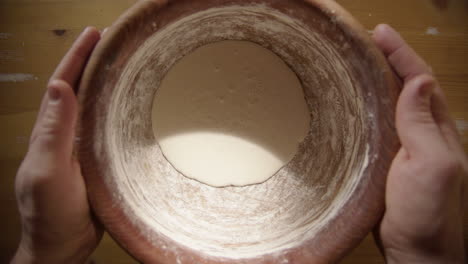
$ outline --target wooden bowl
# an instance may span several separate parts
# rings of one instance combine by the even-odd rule
[[[96,215],[114,239],[135,258],[145,263],[328,263],[339,260],[365,237],[379,220],[383,212],[386,174],[399,145],[394,126],[394,111],[400,88],[399,83],[383,56],[370,39],[366,30],[335,2],[326,0],[187,0],[159,1],[139,1],[112,26],[97,46],[83,75],[79,92],[80,112],[79,135],[82,139],[77,148],[91,203]],[[302,84],[311,116],[310,130],[294,159],[267,181],[261,184],[244,187],[214,188],[187,178],[177,172],[163,156],[152,131],[151,110],[154,95],[164,75],[177,60],[202,45],[227,39],[252,41],[276,53],[296,73]]]

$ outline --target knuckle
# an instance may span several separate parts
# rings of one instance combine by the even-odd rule
[[[41,126],[43,131],[53,131],[56,126],[55,126],[57,118],[57,115],[55,111],[46,111],[42,120],[41,121]]]

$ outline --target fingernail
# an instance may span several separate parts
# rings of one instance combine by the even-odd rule
[[[51,86],[48,91],[48,95],[50,100],[52,101],[56,101],[60,100],[61,97],[60,90],[56,88],[58,87]]]

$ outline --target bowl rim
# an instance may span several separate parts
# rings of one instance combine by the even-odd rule
[[[109,170],[109,164],[98,163],[92,155],[103,155],[107,159],[105,151],[98,153],[93,144],[94,117],[88,115],[90,107],[95,113],[100,106],[96,101],[96,88],[92,84],[106,60],[106,54],[128,35],[130,30],[140,21],[163,9],[167,5],[182,0],[146,0],[137,2],[130,8],[110,27],[95,48],[83,73],[78,91],[79,111],[77,134],[82,138],[92,139],[77,143],[75,147],[80,162],[87,187],[89,200],[94,213],[117,243],[133,257],[145,263],[177,263],[182,260],[192,263],[274,263],[280,259],[276,253],[248,259],[232,259],[209,256],[186,247],[162,236],[158,237],[177,249],[169,251],[154,246],[131,222],[120,207],[116,206],[112,191],[106,184],[101,172]],[[306,241],[301,245],[284,251],[280,255],[293,263],[308,263],[312,260],[316,263],[331,263],[339,260],[360,243],[382,217],[384,210],[384,198],[386,177],[391,161],[399,148],[399,144],[394,127],[394,114],[386,115],[378,112],[377,123],[377,135],[389,142],[385,148],[379,149],[377,158],[365,171],[363,177],[367,181],[366,186],[360,186],[354,192],[352,199],[348,200],[342,208],[340,214],[336,217],[314,238]],[[342,31],[359,44],[368,48],[368,54],[375,58],[376,64],[384,71],[383,75],[390,90],[390,105],[394,108],[402,85],[382,53],[370,38],[367,30],[336,2],[327,0],[293,0],[305,3],[332,18],[339,17],[338,24]]]

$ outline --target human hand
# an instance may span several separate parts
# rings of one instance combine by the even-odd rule
[[[464,181],[468,171],[468,162],[453,121],[449,114],[446,101],[440,86],[434,78],[431,69],[405,42],[397,32],[387,25],[380,25],[375,28],[373,39],[384,53],[397,74],[404,80],[404,86],[397,105],[396,116],[396,127],[402,146],[393,162],[388,175],[386,191],[386,210],[376,235],[377,241],[380,245],[388,263],[465,263],[463,232]]]
[[[80,166],[73,153],[73,147],[78,110],[77,102],[73,88],[77,86],[81,74],[94,47],[100,38],[100,34],[96,29],[89,27],[80,36],[66,55],[49,81],[46,94],[43,98],[35,126],[32,132],[28,152],[17,173],[15,187],[18,206],[22,222],[22,233],[21,242],[11,263],[84,263],[101,239],[103,230],[93,218],[88,202],[84,180],[80,170]]]

